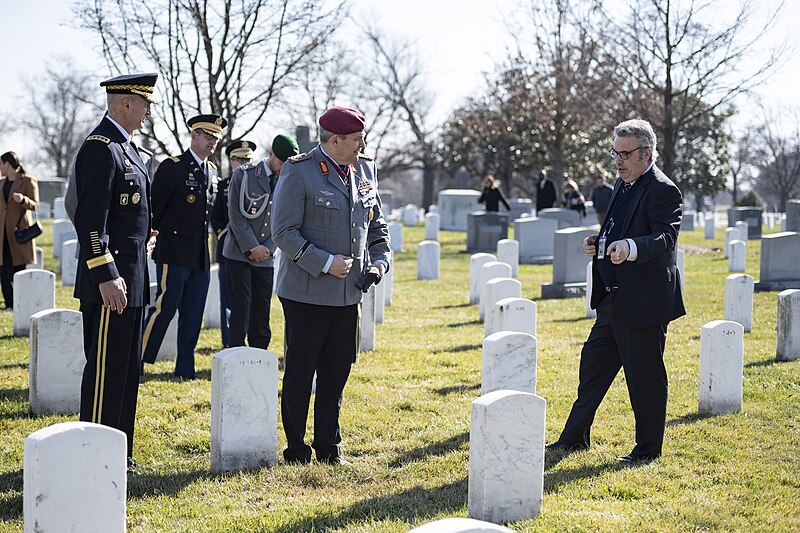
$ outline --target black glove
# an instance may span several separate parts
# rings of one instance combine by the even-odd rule
[[[378,284],[382,280],[382,275],[379,268],[375,266],[371,266],[368,270],[355,284],[356,287],[364,293],[367,293],[370,287],[374,284]]]

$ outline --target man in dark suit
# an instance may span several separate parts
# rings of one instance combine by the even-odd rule
[[[82,378],[80,419],[113,427],[127,433],[128,468],[134,469],[138,466],[132,458],[134,427],[139,378],[139,357],[141,350],[143,313],[149,299],[147,256],[154,244],[155,235],[150,226],[150,192],[147,168],[131,138],[134,131],[140,129],[149,115],[157,74],[135,74],[117,77],[100,83],[107,91],[108,113],[86,139],[77,155],[75,165],[75,203],[74,222],[80,247],[80,256],[74,294],[79,299],[83,320],[84,348],[87,361]]]
[[[656,138],[650,123],[635,119],[623,122],[615,128],[614,148],[610,151],[621,179],[617,180],[607,217],[598,234],[587,237],[582,248],[592,258],[593,284],[591,307],[597,310],[597,318],[581,353],[578,396],[558,441],[548,445],[549,449],[587,449],[590,445],[590,430],[597,409],[620,368],[624,369],[629,394],[636,421],[635,433],[636,445],[630,453],[618,458],[625,462],[649,461],[661,455],[665,425],[667,396],[667,376],[663,358],[668,323],[685,314],[678,271],[676,267],[677,243],[682,211],[682,198],[677,186],[656,167]]]
[[[542,170],[539,175],[539,179],[536,188],[536,212],[538,213],[540,210],[553,207],[557,199],[556,189],[554,183],[549,179],[545,170]]]
[[[228,191],[231,180],[231,176],[218,180],[210,216],[210,224],[217,238],[216,255],[216,260],[218,264],[218,273],[220,300],[220,324],[222,347],[227,348],[231,346],[229,329],[231,309],[227,278],[227,267],[223,251],[224,244],[229,231],[228,198]],[[257,145],[250,141],[240,139],[230,143],[225,149],[229,162],[230,170],[232,175],[239,167],[250,163]]]
[[[341,456],[339,417],[343,391],[358,350],[359,303],[371,284],[379,282],[389,267],[390,252],[388,230],[379,199],[376,166],[372,158],[363,154],[366,118],[355,109],[334,106],[319,117],[321,144],[308,153],[292,158],[283,166],[276,190],[271,221],[273,239],[282,252],[276,290],[284,309],[286,342],[285,367],[281,400],[282,421],[288,444],[283,457],[289,463],[308,463],[311,459],[311,449],[304,441],[313,376],[317,375],[314,411],[314,439],[312,443],[318,461],[342,465],[350,464]]]
[[[166,159],[158,167],[152,185],[153,227],[161,233],[154,252],[158,282],[156,301],[147,318],[143,341],[143,362],[154,363],[167,329],[176,312],[181,312],[178,327],[178,351],[174,376],[185,379],[195,379],[194,352],[199,336],[209,283],[208,223],[210,187],[216,176],[216,167],[207,159],[216,147],[228,122],[220,115],[206,114],[193,117],[188,122],[191,132],[191,147],[183,154]]]

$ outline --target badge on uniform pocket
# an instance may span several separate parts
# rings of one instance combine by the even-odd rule
[[[131,200],[133,204],[137,204],[139,203],[141,199],[141,195],[137,192],[138,193],[134,193],[131,197]]]
[[[196,200],[196,196],[193,194],[189,194],[188,196],[187,194],[186,201],[191,204],[195,202]]]
[[[372,209],[370,209],[368,213],[368,220],[371,222],[373,220],[374,216],[374,210]]]
[[[121,204],[123,206],[128,205],[129,199],[129,195],[126,193],[124,193],[120,195],[120,206]]]

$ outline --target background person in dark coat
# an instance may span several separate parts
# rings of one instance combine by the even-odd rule
[[[604,176],[598,175],[595,179],[596,185],[592,191],[591,200],[597,216],[598,223],[602,225],[605,219],[606,214],[608,210],[613,189],[605,180]]]
[[[581,353],[578,395],[559,439],[547,448],[584,449],[590,447],[590,430],[597,409],[619,370],[623,367],[635,421],[635,448],[618,460],[626,462],[649,461],[661,455],[664,434],[667,398],[667,376],[663,358],[668,323],[685,314],[678,271],[676,265],[678,233],[682,214],[682,196],[674,183],[654,165],[657,155],[655,133],[647,121],[636,119],[623,122],[615,128],[614,147],[611,151],[619,175],[611,202],[609,214],[598,235],[586,237],[583,249],[592,258],[593,286],[590,305],[597,310],[597,318]]]
[[[564,195],[562,203],[564,207],[573,210],[577,211],[581,214],[581,219],[585,216],[586,212],[584,196],[581,194],[575,181],[570,179],[564,183]]]
[[[487,175],[484,179],[481,192],[481,195],[478,200],[478,203],[485,203],[487,212],[499,212],[499,204],[502,203],[510,212],[511,208],[501,190],[499,188],[493,175]]]
[[[540,210],[553,207],[557,200],[557,195],[554,183],[548,178],[545,170],[542,170],[539,175],[539,179],[536,188],[536,212],[538,213]]]

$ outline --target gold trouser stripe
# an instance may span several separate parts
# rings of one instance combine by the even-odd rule
[[[168,268],[168,264],[164,263],[162,269],[162,276],[160,282],[160,294],[156,300],[155,305],[155,310],[148,321],[144,332],[142,346],[142,360],[150,337],[154,323],[159,313],[160,315],[163,298],[166,291],[166,283]]]
[[[102,256],[93,258],[94,259],[87,260],[87,265],[89,269],[92,269],[115,261],[112,254],[108,252]]]
[[[107,342],[108,326],[110,310],[103,306],[101,310],[99,325],[97,344],[96,376],[95,387],[93,402],[93,408],[92,421],[95,423],[101,423],[104,380]]]

